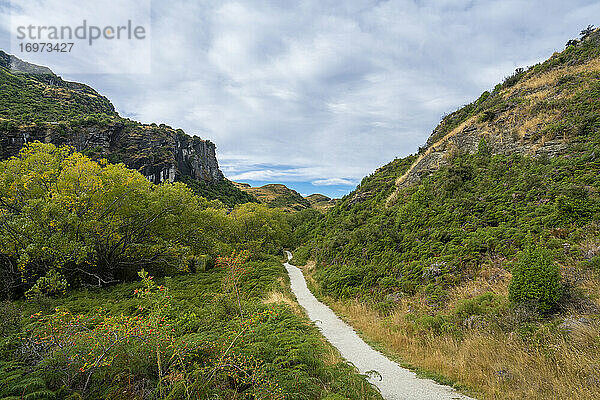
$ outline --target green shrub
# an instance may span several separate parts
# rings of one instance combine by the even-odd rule
[[[49,271],[46,275],[38,279],[34,285],[25,294],[28,299],[43,295],[53,297],[57,297],[65,294],[68,286],[68,283],[60,273],[53,269]]]
[[[547,313],[554,310],[561,296],[562,292],[561,278],[558,266],[554,262],[552,255],[547,249],[530,246],[518,254],[518,262],[512,272],[513,276],[509,288],[509,299],[515,304],[531,306],[535,308],[542,313]]]
[[[502,306],[502,297],[490,292],[488,292],[471,299],[466,299],[459,302],[454,311],[455,315],[464,320],[475,315],[484,315],[493,314],[499,311]]]

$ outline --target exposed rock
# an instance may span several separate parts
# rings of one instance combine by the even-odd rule
[[[23,125],[13,130],[0,132],[0,159],[5,159],[17,154],[24,144],[36,141],[58,145],[69,145],[81,152],[95,159],[106,158],[113,162],[122,162],[129,167],[137,170],[153,182],[173,181],[180,176],[188,176],[202,181],[215,182],[224,179],[216,158],[215,146],[212,142],[189,136],[165,126],[144,125],[118,119],[108,123],[98,123],[75,127],[50,123]]]
[[[349,202],[349,206],[351,207],[357,204],[359,204],[363,202],[369,198],[371,194],[371,192],[363,192],[357,191],[350,200]]]
[[[402,292],[395,292],[385,296],[385,299],[392,302],[397,303],[401,300],[404,295]]]
[[[432,144],[428,143],[428,149],[413,165],[409,170],[398,182],[397,187],[401,188],[418,183],[422,178],[431,174],[448,163],[453,153],[459,148],[461,152],[470,153],[476,153],[480,142],[483,137],[493,154],[516,154],[531,155],[537,157],[543,156],[552,157],[563,154],[567,147],[567,143],[562,140],[548,140],[538,146],[533,146],[533,141],[528,139],[526,134],[523,138],[513,134],[511,129],[504,128],[492,134],[488,129],[484,130],[483,126],[477,125],[468,125],[456,133]],[[436,135],[435,129],[432,138]]]
[[[423,278],[427,279],[431,279],[442,275],[443,271],[443,268],[447,267],[446,266],[446,262],[440,261],[442,262],[435,262],[431,264],[428,268],[424,269],[422,274]]]
[[[15,98],[3,105],[0,132],[0,160],[15,156],[26,143],[37,141],[59,145],[69,145],[94,159],[105,158],[112,162],[122,162],[129,167],[137,170],[153,182],[173,181],[182,175],[206,182],[217,182],[223,180],[223,174],[219,169],[215,153],[215,145],[209,141],[187,135],[182,130],[175,130],[165,125],[143,124],[120,117],[109,100],[85,84],[66,81],[46,67],[28,63],[0,50],[0,74],[12,85],[20,88]],[[12,107],[13,103],[19,103],[19,107]]]

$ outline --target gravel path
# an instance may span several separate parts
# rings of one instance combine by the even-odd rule
[[[285,263],[291,282],[291,288],[297,298],[298,302],[305,310],[308,316],[316,325],[331,344],[338,349],[342,356],[356,366],[361,373],[369,375],[369,381],[378,387],[383,397],[387,400],[403,400],[413,399],[417,400],[458,399],[465,400],[472,399],[457,392],[453,388],[438,384],[431,380],[418,378],[415,373],[399,366],[365,343],[348,324],[344,322],[328,307],[316,299],[308,288],[305,279],[301,270],[295,266]],[[290,252],[286,252],[289,260],[292,256]]]

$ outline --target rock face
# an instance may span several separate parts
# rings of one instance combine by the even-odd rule
[[[0,50],[0,139],[0,160],[15,156],[25,144],[36,141],[70,146],[94,159],[105,158],[114,163],[122,162],[130,168],[137,170],[154,183],[172,181],[185,176],[204,182],[221,182],[224,177],[219,168],[213,143],[161,124],[143,124],[120,117],[109,100],[85,84],[66,81],[56,75],[48,68],[23,61]]]
[[[431,174],[447,163],[454,153],[458,151],[468,153],[478,152],[479,144],[483,138],[489,150],[492,154],[518,154],[534,156],[546,156],[551,157],[563,154],[568,145],[565,140],[555,138],[537,142],[530,139],[527,134],[521,136],[512,129],[505,128],[501,121],[493,126],[489,124],[484,126],[473,119],[433,144],[428,142],[428,146],[424,153],[415,161],[407,173],[398,179],[397,185],[399,189],[419,182],[422,178]],[[499,128],[491,131],[492,127]],[[435,129],[432,137],[436,135]]]
[[[224,177],[219,168],[216,156],[216,146],[212,142],[195,137],[191,137],[187,135],[178,134],[175,139],[175,158],[179,173],[199,180],[210,181],[221,181]]]
[[[0,131],[0,159],[5,159],[17,154],[25,144],[35,141],[71,146],[94,159],[105,158],[112,162],[121,162],[145,175],[152,182],[174,181],[181,176],[187,176],[201,181],[216,182],[223,180],[223,175],[219,168],[214,144],[210,141],[190,136],[165,126],[145,125],[118,119],[107,123],[95,123],[84,126],[73,126],[65,124],[49,123],[22,125],[7,131]]]

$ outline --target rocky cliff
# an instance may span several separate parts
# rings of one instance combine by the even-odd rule
[[[60,145],[68,145],[93,158],[106,158],[112,162],[121,162],[139,171],[153,182],[173,181],[183,176],[204,182],[218,182],[224,179],[219,168],[214,143],[164,125],[144,124],[119,117],[110,101],[88,86],[79,83],[65,81],[51,72],[48,68],[34,65],[0,51],[0,160],[16,155],[26,143],[38,141]]]
[[[202,181],[216,182],[224,178],[219,168],[216,156],[215,146],[212,142],[178,132],[168,127],[138,124],[130,121],[119,119],[106,122],[96,122],[74,126],[64,123],[50,123],[26,124],[0,131],[0,158],[5,159],[16,154],[26,143],[36,141],[70,146],[94,159],[105,158],[112,162],[122,162],[131,168],[138,170],[152,182],[174,181],[180,176],[186,176]]]

